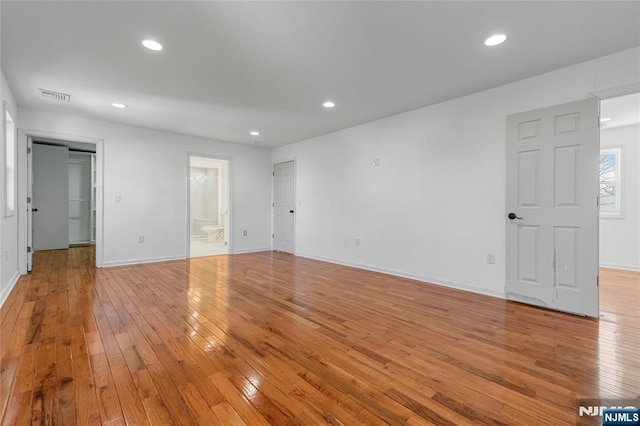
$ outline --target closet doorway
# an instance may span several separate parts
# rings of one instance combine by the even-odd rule
[[[33,250],[65,249],[72,245],[95,244],[96,236],[96,160],[95,145],[60,141],[42,141],[34,140],[32,147],[33,164],[32,171],[33,175],[32,180]]]

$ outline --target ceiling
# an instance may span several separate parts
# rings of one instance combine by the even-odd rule
[[[528,1],[319,2],[61,1],[0,1],[2,67],[19,105],[227,141],[275,147],[504,84],[640,45],[640,1]],[[70,103],[40,97],[39,88],[71,94]],[[482,42],[497,31],[508,35],[506,43],[489,49]],[[140,41],[150,37],[165,45],[160,53],[145,49]],[[337,107],[325,110],[321,104],[331,98]],[[126,109],[112,108],[112,101],[128,104]],[[260,136],[250,136],[252,130],[260,130]]]
[[[606,121],[601,121],[601,128],[611,128],[632,125],[640,123],[640,93],[626,95],[602,100],[600,110],[600,117],[603,119],[611,119]]]

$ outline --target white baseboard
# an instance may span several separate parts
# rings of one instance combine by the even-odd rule
[[[123,266],[139,264],[153,263],[170,261],[179,260],[184,260],[186,256],[168,256],[166,257],[136,259],[125,260],[103,261],[103,267],[108,267]]]
[[[259,252],[272,251],[272,249],[270,248],[253,248],[251,249],[245,249],[233,250],[235,251],[231,254],[240,254],[255,253]]]
[[[600,267],[607,268],[624,270],[631,271],[640,271],[640,266],[621,265],[600,263]]]
[[[407,273],[399,271],[362,264],[340,261],[336,259],[332,259],[320,257],[303,253],[296,253],[297,256],[356,268],[410,279],[426,283],[475,293],[497,298],[504,299],[506,298],[504,292],[495,292],[470,285],[451,282],[443,280],[439,280],[415,274]]]
[[[107,261],[103,262],[103,267],[108,267],[125,266],[138,264],[142,264],[162,262],[180,260],[186,259],[186,256],[166,256],[168,257],[147,258],[139,259],[121,260],[117,260]],[[235,250],[233,254],[240,254],[260,252],[271,251],[271,248],[255,248],[251,249],[247,249]]]
[[[0,295],[0,307],[2,307],[7,299],[9,295],[17,283],[21,275],[17,270],[15,273],[9,282],[9,283],[6,289]]]

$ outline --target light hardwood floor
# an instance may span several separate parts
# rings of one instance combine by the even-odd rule
[[[18,424],[297,424],[575,424],[577,397],[635,397],[640,395],[640,274],[611,270],[601,271],[601,319],[595,320],[539,309],[498,299],[287,255],[271,252],[102,269],[93,269],[94,253],[89,247],[35,253],[33,273],[21,278],[1,311],[0,405],[3,425]]]

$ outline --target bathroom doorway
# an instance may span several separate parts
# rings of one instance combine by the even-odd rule
[[[188,214],[189,258],[229,254],[229,219],[229,160],[205,156],[189,155],[188,180],[188,199],[189,210]]]

